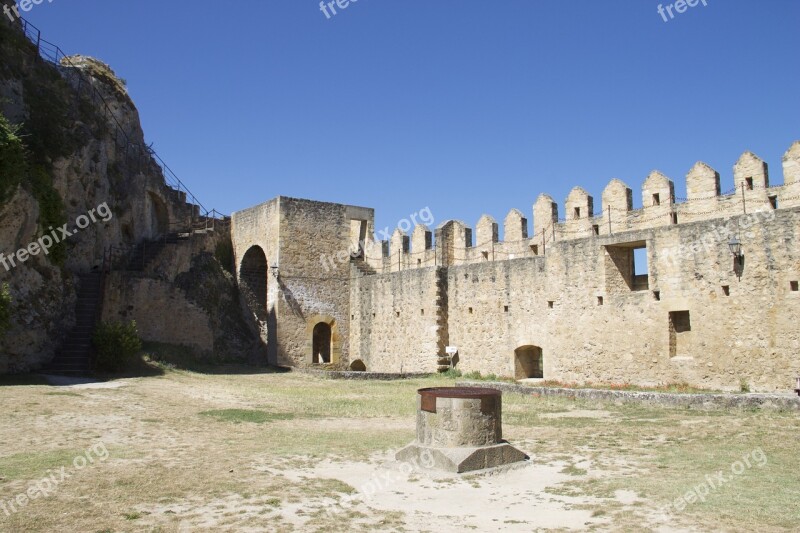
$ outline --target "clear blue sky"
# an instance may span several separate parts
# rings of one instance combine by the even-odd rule
[[[501,221],[512,206],[531,216],[531,206],[540,192],[550,193],[561,205],[572,186],[581,185],[593,195],[599,210],[601,190],[616,176],[633,188],[635,206],[641,205],[640,186],[649,171],[658,168],[676,181],[677,196],[684,196],[686,171],[702,159],[722,173],[723,190],[731,188],[733,163],[746,148],[769,162],[774,183],[782,183],[781,155],[800,134],[800,3],[796,0],[708,0],[665,23],[657,11],[659,0],[360,0],[328,20],[316,0],[162,1],[53,0],[34,7],[26,16],[67,53],[84,53],[107,61],[127,83],[140,111],[147,139],[208,208],[231,212],[282,195],[375,207],[379,226],[390,225],[428,205],[439,222],[454,217],[473,225],[484,212]]]

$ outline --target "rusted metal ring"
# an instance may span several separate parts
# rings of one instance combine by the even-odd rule
[[[432,413],[436,413],[436,398],[443,398],[470,399],[481,399],[481,412],[484,414],[490,414],[494,412],[496,406],[502,395],[501,391],[496,389],[488,388],[454,387],[436,387],[417,390],[421,397],[421,410]]]

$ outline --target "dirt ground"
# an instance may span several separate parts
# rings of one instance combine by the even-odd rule
[[[51,385],[32,379],[0,382],[0,531],[282,531],[530,531],[559,530],[638,531],[796,531],[800,522],[799,417],[796,413],[673,410],[504,395],[504,437],[531,457],[526,465],[489,475],[454,475],[415,471],[393,460],[395,451],[414,439],[416,388],[453,384],[443,377],[396,382],[348,382],[294,374],[245,374],[209,375],[169,370],[160,376],[76,385]]]

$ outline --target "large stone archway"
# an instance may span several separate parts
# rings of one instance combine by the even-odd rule
[[[255,314],[262,320],[266,317],[268,309],[268,263],[266,255],[264,251],[261,247],[256,245],[249,248],[243,257],[239,269],[239,274],[240,284],[247,301],[248,305]]]

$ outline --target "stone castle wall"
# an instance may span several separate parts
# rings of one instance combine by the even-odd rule
[[[385,372],[436,372],[439,331],[438,278],[436,268],[423,268],[383,275],[356,277],[351,290],[351,358],[363,360],[369,370]]]
[[[800,374],[800,337],[794,324],[800,316],[800,293],[792,291],[792,281],[797,281],[800,255],[794,245],[800,237],[800,209],[774,212],[743,233],[746,264],[740,280],[734,272],[726,238],[707,238],[746,224],[745,216],[597,238],[561,242],[549,248],[546,257],[461,265],[449,268],[449,342],[459,349],[461,370],[515,376],[515,350],[526,345],[542,348],[545,378],[571,382],[658,384],[685,382],[709,388],[738,389],[743,381],[755,390],[787,390],[794,375]],[[629,242],[647,242],[650,270],[648,287],[634,290],[624,283],[608,249]],[[690,331],[674,332],[672,313],[688,312]],[[792,269],[777,267],[792,264]]]
[[[655,384],[684,382],[701,387],[735,390],[745,384],[754,390],[787,390],[800,372],[800,336],[794,326],[800,317],[800,249],[800,143],[795,143],[784,157],[784,185],[770,186],[767,165],[748,151],[734,166],[734,187],[724,195],[718,172],[699,162],[687,175],[688,199],[676,198],[672,181],[655,171],[642,184],[643,208],[634,211],[631,188],[614,179],[603,192],[600,210],[595,213],[594,200],[582,188],[573,189],[565,204],[566,219],[559,218],[559,206],[544,194],[534,204],[532,229],[523,213],[512,209],[504,221],[504,241],[499,240],[499,224],[489,216],[482,217],[474,230],[460,221],[447,221],[434,230],[418,225],[409,236],[397,229],[389,242],[366,242],[364,262],[343,262],[334,275],[321,266],[320,256],[337,252],[353,235],[347,206],[295,200],[280,209],[281,286],[271,287],[279,309],[273,329],[284,361],[296,366],[309,365],[310,321],[332,316],[339,325],[340,361],[344,364],[360,359],[371,372],[434,371],[447,346],[458,347],[458,369],[522,378],[541,375],[532,358],[541,357],[543,378],[571,382]],[[743,244],[744,264],[736,267],[727,242],[736,234]],[[634,258],[637,248],[647,255],[648,271],[637,273]],[[243,235],[261,231],[248,226]]]

